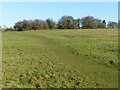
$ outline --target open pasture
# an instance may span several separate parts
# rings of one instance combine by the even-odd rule
[[[90,29],[88,30],[85,29],[81,30],[36,30],[32,31],[16,32],[3,32],[2,39],[3,44],[2,45],[3,47],[2,52],[3,60],[2,58],[3,74],[3,85],[4,87],[8,87],[27,88],[25,87],[34,88],[38,87],[45,88],[49,88],[53,87],[60,88],[99,88],[99,87],[103,88],[107,88],[118,87],[118,69],[117,71],[118,63],[118,30],[112,29]]]

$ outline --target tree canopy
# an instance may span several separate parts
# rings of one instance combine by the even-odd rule
[[[109,27],[107,28],[118,28],[118,23],[117,22],[109,21],[107,26]]]
[[[97,18],[95,18],[92,16],[87,16],[80,19],[81,18],[78,18],[76,19],[71,16],[63,16],[57,21],[59,22],[55,22],[54,20],[49,18],[45,20],[36,19],[34,20],[27,20],[19,21],[15,23],[14,28],[15,29],[19,31],[30,30],[40,30],[45,29],[43,30],[48,29],[81,29],[79,28],[86,29],[90,29],[105,28],[116,28],[118,27],[118,23],[116,22],[109,21],[107,25],[106,24],[106,20],[102,20]]]

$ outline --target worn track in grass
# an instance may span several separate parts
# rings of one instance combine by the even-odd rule
[[[103,62],[101,63],[95,59],[91,56],[88,57],[81,54],[79,54],[84,52],[79,52],[79,48],[74,50],[73,46],[77,43],[73,40],[73,38],[77,40],[78,40],[79,43],[83,43],[81,39],[86,39],[89,43],[89,38],[95,38],[95,35],[94,35],[97,31],[93,32],[93,36],[88,34],[89,35],[84,35],[85,33],[89,33],[89,31],[85,32],[81,32],[78,35],[79,31],[31,31],[29,32],[11,32],[3,33],[3,69],[4,75],[3,80],[4,87],[65,87],[63,88],[70,87],[117,87],[118,76],[117,71],[117,65],[110,65]],[[100,35],[104,32],[109,32],[105,30],[101,30],[103,31],[98,31]],[[101,38],[108,38],[108,36],[106,36],[102,35],[102,37],[96,36],[96,37]],[[115,36],[117,36],[116,32],[115,32]],[[59,36],[63,34],[65,36]],[[79,40],[80,38],[81,42],[79,42],[78,38]],[[87,48],[83,48],[84,51]],[[114,31],[111,30],[110,32],[114,32]],[[82,48],[82,44],[77,44],[81,45]],[[93,54],[95,53],[90,52]],[[103,42],[105,42],[104,39]],[[91,48],[93,48],[92,45]]]

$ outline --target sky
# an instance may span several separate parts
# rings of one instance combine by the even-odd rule
[[[66,15],[73,16],[75,19],[80,18],[87,16],[94,16],[94,17],[102,20],[111,21],[118,21],[118,3],[116,2],[4,2],[0,3],[0,11],[2,22],[0,19],[0,24],[1,26],[6,25],[8,27],[13,27],[16,22],[24,20],[24,19],[29,20],[39,19],[46,20],[47,18],[51,18],[57,22],[63,15]]]

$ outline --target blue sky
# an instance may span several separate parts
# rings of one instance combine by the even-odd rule
[[[2,13],[2,22],[0,22],[0,25],[6,25],[8,27],[12,26],[16,23],[14,22],[20,21],[25,19],[29,20],[38,19],[46,20],[44,19],[50,18],[55,19],[53,20],[57,21],[64,15],[70,15],[74,17],[75,19],[84,17],[89,15],[99,19],[105,19],[107,21],[118,21],[118,3],[116,2],[43,2],[45,3],[41,2],[6,2],[2,3],[2,9],[1,7]]]

